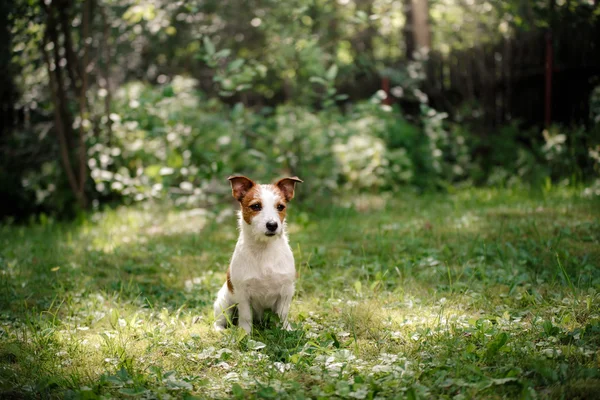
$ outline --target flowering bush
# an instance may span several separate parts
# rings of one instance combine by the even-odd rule
[[[167,195],[176,199],[177,204],[195,204],[210,201],[214,195],[223,194],[227,187],[222,182],[230,173],[244,173],[261,180],[271,179],[275,176],[290,174],[302,177],[310,176],[306,183],[310,189],[302,192],[322,197],[338,190],[341,184],[347,190],[379,190],[392,182],[404,184],[410,183],[414,173],[409,148],[399,147],[389,148],[384,139],[386,131],[396,118],[389,110],[385,111],[375,102],[359,105],[345,116],[333,108],[314,113],[303,107],[284,105],[265,115],[254,112],[239,105],[229,109],[216,100],[206,101],[195,90],[195,81],[176,76],[172,81],[159,87],[152,87],[136,82],[122,87],[115,95],[115,112],[110,115],[112,134],[107,142],[97,140],[90,142],[88,163],[96,192],[100,197],[119,196],[129,201],[138,201]]]

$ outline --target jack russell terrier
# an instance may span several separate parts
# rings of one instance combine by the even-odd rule
[[[295,183],[303,181],[296,177],[284,178],[271,185],[259,184],[244,176],[232,176],[228,178],[231,184],[233,197],[240,202],[239,221],[240,233],[227,273],[226,281],[218,293],[214,306],[215,323],[214,328],[218,331],[225,329],[232,320],[234,309],[237,305],[238,325],[251,334],[253,319],[261,320],[264,310],[269,309],[275,312],[279,317],[284,329],[289,330],[288,314],[295,287],[296,272],[294,258],[288,240],[285,221],[287,204],[294,196]]]

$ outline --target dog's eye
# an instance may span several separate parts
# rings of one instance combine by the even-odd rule
[[[251,205],[250,208],[255,211],[259,211],[263,208],[262,207],[260,203],[258,203]]]
[[[281,212],[282,211],[286,208],[285,207],[283,204],[279,204],[277,207],[277,210]]]

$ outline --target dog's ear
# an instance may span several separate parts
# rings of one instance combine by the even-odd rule
[[[255,184],[252,180],[244,176],[231,176],[227,179],[230,181],[232,189],[232,194],[235,199],[241,202],[242,200],[248,192]]]
[[[276,186],[280,189],[284,196],[286,201],[290,201],[294,196],[295,182],[304,182],[297,177],[290,177],[288,178],[284,178],[276,182]]]

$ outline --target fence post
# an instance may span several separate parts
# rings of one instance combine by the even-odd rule
[[[389,77],[385,76],[382,79],[382,90],[383,90],[385,94],[385,98],[383,99],[382,103],[386,105],[391,105],[390,86],[390,82]]]

